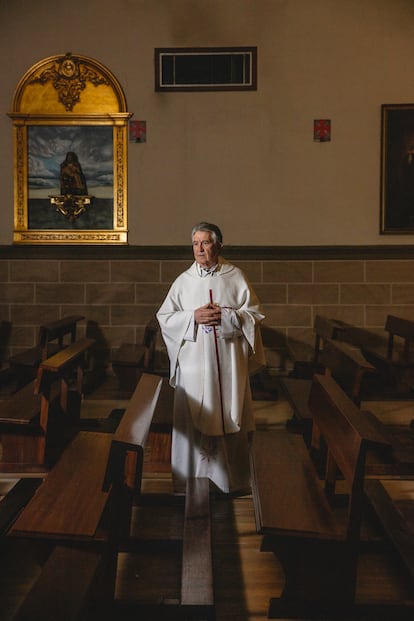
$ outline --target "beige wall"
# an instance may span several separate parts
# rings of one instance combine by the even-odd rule
[[[16,85],[28,68],[43,58],[69,51],[94,58],[112,70],[123,86],[133,118],[147,121],[148,135],[147,144],[129,144],[129,241],[131,245],[179,245],[188,243],[189,230],[195,221],[207,218],[222,225],[227,245],[336,245],[412,244],[412,236],[379,236],[380,106],[384,103],[414,102],[414,81],[412,76],[414,4],[411,0],[193,0],[17,0],[0,0],[0,50],[2,61],[2,76],[0,88],[1,209],[0,244],[11,244],[13,225],[13,169],[11,120],[7,117]],[[258,45],[258,91],[241,93],[154,93],[153,58],[154,46],[217,46]],[[323,144],[313,142],[312,124],[315,117],[332,119],[332,142]]]

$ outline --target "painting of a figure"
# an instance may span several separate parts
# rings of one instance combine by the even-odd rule
[[[83,173],[81,165],[75,152],[69,151],[66,156],[65,160],[60,164],[60,190],[62,195],[68,194],[73,195],[88,195],[87,188],[86,179]]]
[[[66,229],[104,230],[113,228],[114,195],[113,182],[113,128],[109,126],[57,126],[40,125],[28,127],[28,229],[47,229],[51,230]],[[68,218],[54,206],[51,197],[61,196],[90,196],[90,204],[77,218]]]
[[[382,134],[381,197],[381,233],[409,234],[414,233],[414,105],[398,104],[382,106]]]

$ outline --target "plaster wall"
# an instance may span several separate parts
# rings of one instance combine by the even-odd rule
[[[377,245],[412,244],[412,235],[379,235],[380,167],[380,112],[382,103],[409,103],[414,101],[411,59],[414,55],[414,3],[410,0],[191,0],[36,0],[0,0],[0,51],[3,65],[0,92],[0,136],[2,209],[0,215],[0,244],[11,244],[13,228],[13,156],[11,122],[7,116],[18,81],[31,65],[51,55],[70,52],[92,57],[109,68],[122,84],[133,119],[147,120],[147,143],[129,143],[129,244],[139,246],[188,244],[191,225],[202,218],[218,222],[223,229],[227,245]],[[154,47],[175,46],[234,46],[256,45],[258,49],[258,92],[160,93],[154,92]],[[313,119],[328,118],[332,121],[332,142],[313,142]]]

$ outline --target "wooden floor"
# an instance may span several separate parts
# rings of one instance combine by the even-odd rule
[[[214,584],[216,607],[216,621],[261,621],[267,618],[268,597],[279,595],[283,589],[284,579],[280,566],[272,553],[260,552],[260,536],[256,533],[253,507],[251,495],[235,498],[219,497],[212,500],[212,521]],[[117,591],[119,597],[131,599],[138,593],[146,595],[150,599],[158,596],[175,599],[179,588],[180,564],[176,554],[168,552],[161,554],[122,554],[120,558]],[[12,551],[5,542],[0,551],[0,621],[9,621],[20,600],[38,573],[42,559],[36,556],[37,550],[22,542],[14,542]],[[406,592],[399,570],[389,559],[373,554],[367,554],[361,559],[358,582],[358,595],[365,600],[390,599],[401,596]],[[112,410],[125,407],[128,395],[118,393],[114,379],[110,378],[106,384],[83,401],[82,417],[106,417]],[[254,402],[257,427],[264,428],[283,426],[291,414],[290,408],[281,397],[276,400]],[[144,475],[143,491],[148,494],[171,491],[171,479],[168,467],[160,467],[158,473],[149,467]],[[161,511],[156,520],[152,518],[147,522],[139,510],[134,513],[133,532],[142,528],[172,529],[175,520]],[[399,420],[412,420],[412,403],[398,405]],[[129,619],[144,621],[157,621],[157,615],[130,616],[126,614],[116,616],[117,621]],[[386,418],[395,404],[376,405],[377,412]]]

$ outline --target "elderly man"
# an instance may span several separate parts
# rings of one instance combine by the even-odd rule
[[[172,469],[176,489],[181,489],[187,477],[207,477],[224,493],[248,491],[250,487],[250,473],[248,455],[249,436],[254,429],[249,378],[249,373],[265,364],[259,326],[264,317],[257,297],[241,270],[221,258],[222,234],[217,225],[201,222],[192,229],[192,240],[195,262],[174,281],[157,315],[170,360],[170,384],[175,388],[173,422]]]

